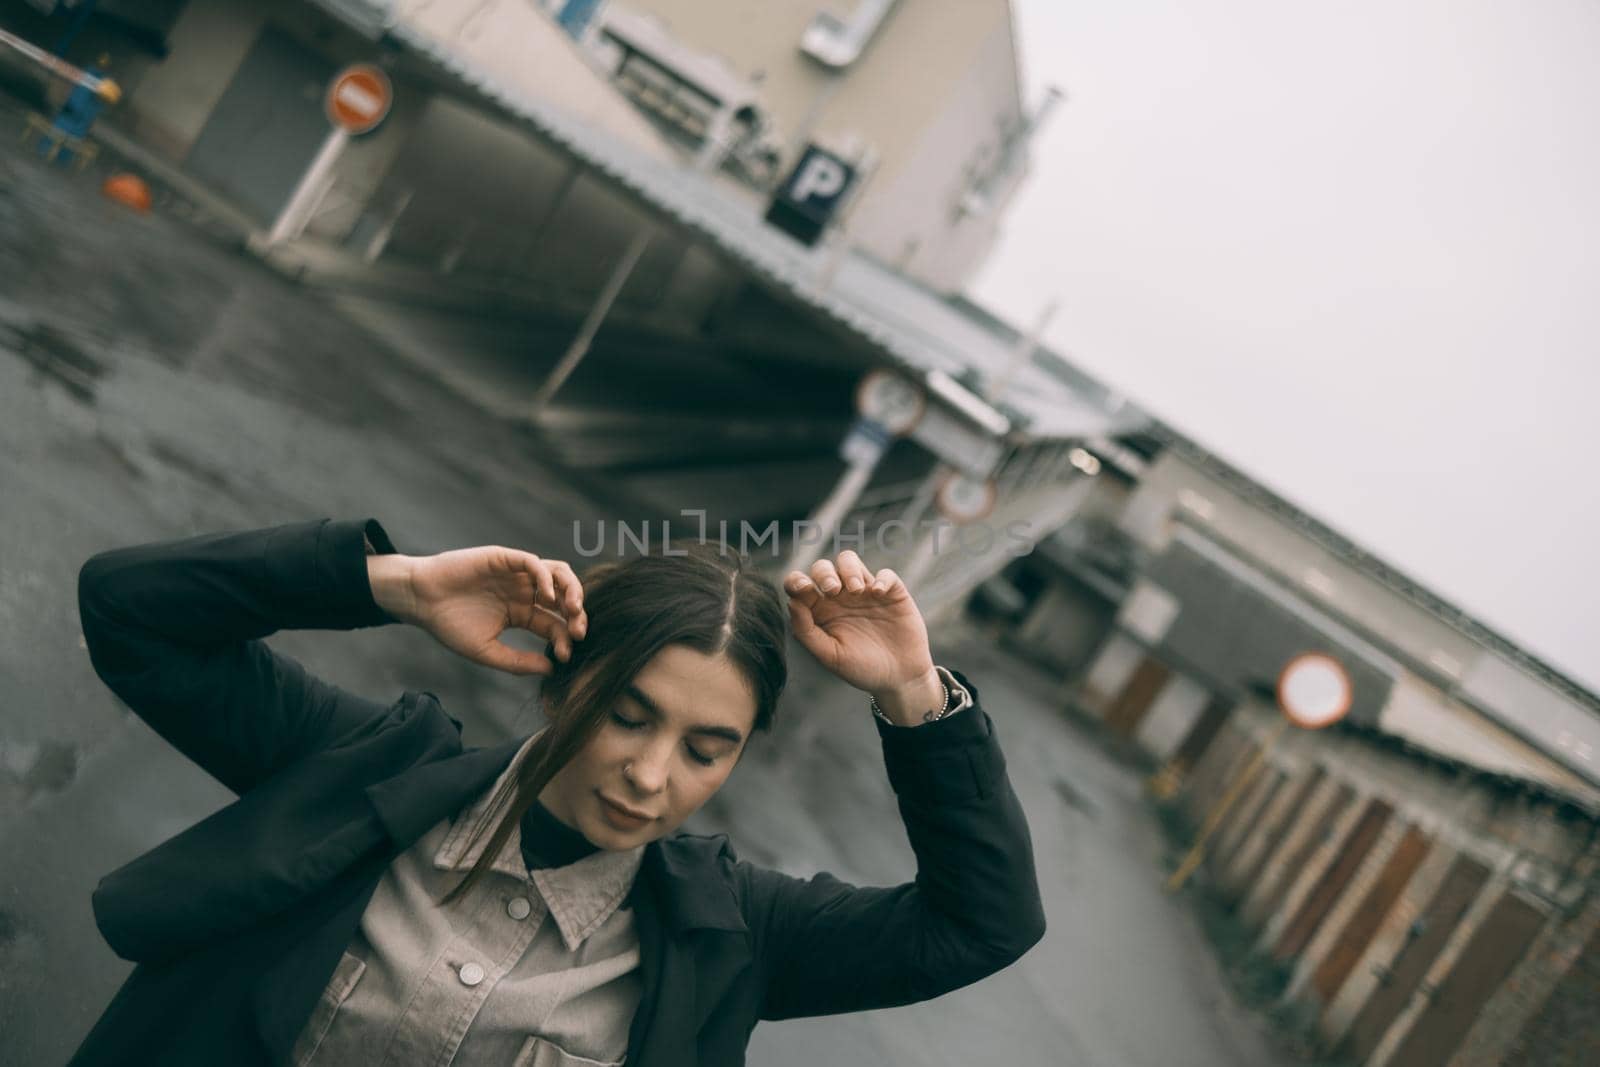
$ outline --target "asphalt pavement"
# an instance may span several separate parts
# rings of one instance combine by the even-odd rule
[[[492,413],[395,349],[364,321],[163,213],[139,217],[99,197],[97,175],[70,176],[27,157],[6,138],[0,153],[0,685],[0,1064],[63,1063],[129,971],[95,931],[89,897],[100,876],[217,809],[230,796],[129,714],[94,675],[82,643],[74,593],[78,568],[95,551],[145,541],[327,516],[380,518],[402,552],[418,554],[494,542],[570,558],[572,523],[643,517],[648,506],[634,490],[554,463],[530,428]],[[1031,824],[1050,926],[1045,940],[1013,968],[929,1004],[836,1018],[762,1024],[751,1042],[751,1064],[971,1064],[1240,1067],[1278,1062],[1259,1024],[1232,1006],[1193,918],[1160,890],[1160,838],[1132,772],[1108,761],[1057,712],[1055,681],[962,626],[935,634],[936,654],[979,684]],[[759,740],[733,778],[687,828],[728,832],[742,856],[802,875],[825,869],[858,884],[898,884],[916,873],[864,701],[794,647],[794,680],[774,734]],[[328,680],[378,699],[427,688],[466,724],[467,742],[485,744],[534,728],[531,682],[466,663],[420,632],[396,626],[344,635],[280,632],[271,643]],[[796,730],[806,716],[826,716],[827,729]]]

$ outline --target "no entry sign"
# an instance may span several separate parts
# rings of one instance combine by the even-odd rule
[[[935,498],[936,507],[945,517],[958,524],[976,521],[988,516],[994,508],[999,493],[993,479],[978,479],[957,471],[948,474],[939,485]]]
[[[1319,729],[1338,721],[1349,711],[1352,701],[1352,685],[1347,672],[1337,659],[1324,653],[1308,652],[1296,656],[1288,662],[1280,673],[1276,688],[1277,698],[1282,711],[1294,724],[1307,729]]]
[[[389,80],[382,70],[369,64],[357,64],[344,69],[331,81],[325,100],[325,111],[330,121],[335,127],[353,135],[363,134],[375,128],[387,114],[392,101],[392,88]]]

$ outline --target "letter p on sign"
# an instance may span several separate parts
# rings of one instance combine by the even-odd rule
[[[838,207],[848,196],[856,177],[855,169],[847,162],[819,146],[809,145],[787,178],[779,187],[765,217],[766,221],[808,246],[813,245],[821,236]]]
[[[845,169],[834,159],[821,155],[812,155],[807,158],[795,176],[790,194],[793,200],[803,202],[816,198],[825,200],[834,198],[843,190],[847,176]]]

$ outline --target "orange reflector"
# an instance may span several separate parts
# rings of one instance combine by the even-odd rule
[[[150,211],[152,200],[149,188],[143,180],[134,174],[126,173],[118,173],[107,178],[102,186],[102,194],[112,200],[142,214]]]

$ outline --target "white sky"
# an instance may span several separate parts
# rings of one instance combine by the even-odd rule
[[[1374,2],[1014,0],[1031,106],[1052,81],[1068,91],[1036,146],[1032,174],[1005,220],[1005,234],[971,294],[1023,326],[1054,296],[1063,302],[1046,336],[1052,347],[1314,515],[1594,689],[1600,689],[1600,1],[1592,0],[1424,0]]]

